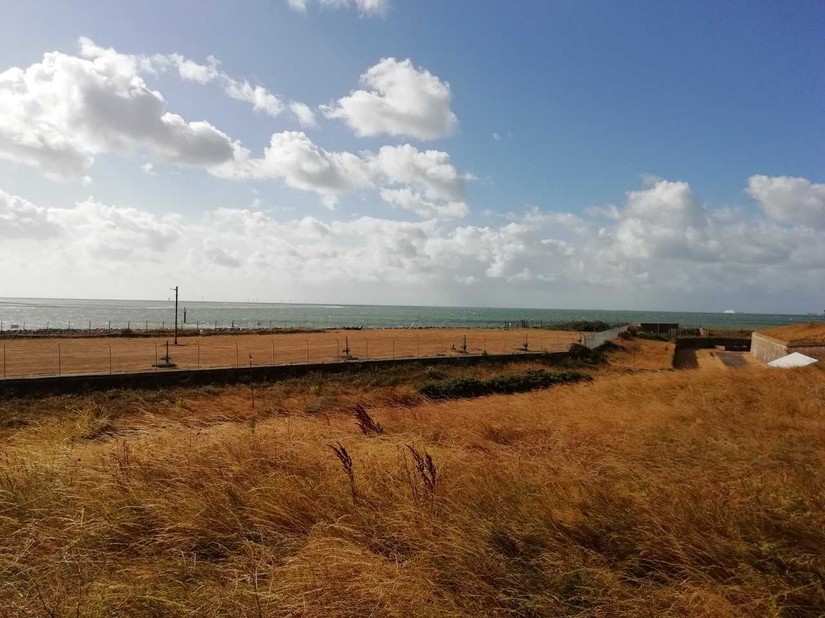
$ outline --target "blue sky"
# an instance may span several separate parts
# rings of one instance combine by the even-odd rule
[[[825,7],[821,3],[409,2],[405,1],[14,3],[0,24],[0,72],[6,71],[6,109],[16,109],[0,127],[0,252],[9,295],[155,298],[158,277],[184,281],[196,298],[703,310],[811,311],[825,307]],[[46,88],[52,110],[73,96],[65,80],[98,78],[104,51],[81,53],[82,36],[107,53],[109,59],[165,57],[128,77],[186,123],[203,121],[260,160],[266,148],[274,159],[264,171],[237,156],[222,170],[132,126],[95,127],[91,109],[20,111]],[[436,188],[376,161],[382,146],[409,153],[440,152],[451,184]],[[60,142],[94,160],[73,175],[55,174],[42,154],[22,156],[19,143],[59,126]],[[294,159],[294,133],[325,152],[353,156],[331,179],[294,176],[307,161]],[[397,98],[372,97],[366,116],[346,117],[342,100],[377,89],[359,78],[384,59],[383,73],[400,84]],[[226,94],[230,83],[258,86],[281,102],[267,113]],[[67,78],[32,70],[12,88],[11,68],[27,71],[53,51],[81,63],[65,69]],[[171,55],[205,66],[214,56],[220,75],[202,83],[181,77]],[[287,107],[299,101],[313,112],[318,126],[301,126]],[[428,99],[419,89],[428,74],[442,90]],[[391,125],[401,104],[409,124]],[[362,134],[378,118],[385,129]],[[128,121],[114,107],[112,123]],[[270,145],[273,133],[293,136]]]

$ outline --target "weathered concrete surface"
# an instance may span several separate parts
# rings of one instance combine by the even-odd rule
[[[122,388],[160,388],[174,386],[197,386],[209,384],[251,383],[273,381],[303,376],[312,373],[340,373],[361,371],[392,366],[416,364],[428,364],[466,365],[486,363],[502,364],[521,360],[545,360],[551,364],[567,359],[570,352],[543,353],[539,352],[526,352],[517,354],[483,355],[395,359],[357,360],[341,362],[229,368],[189,369],[173,369],[148,372],[105,374],[76,374],[64,376],[35,377],[0,380],[0,397],[20,396],[53,393],[67,393],[106,390]]]
[[[767,363],[784,356],[788,354],[787,347],[787,343],[760,333],[753,332],[751,342],[751,354],[760,361]]]

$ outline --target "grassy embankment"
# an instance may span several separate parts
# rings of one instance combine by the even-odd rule
[[[817,616],[824,613],[825,469],[825,372],[816,367],[782,372],[764,369],[673,371],[589,370],[597,379],[533,392],[433,403],[418,393],[424,383],[449,377],[486,378],[538,368],[537,365],[432,369],[417,367],[327,378],[311,377],[256,388],[240,387],[117,393],[0,402],[0,605],[9,616],[211,616],[330,615]],[[361,416],[362,432],[351,412],[361,405],[376,425]]]

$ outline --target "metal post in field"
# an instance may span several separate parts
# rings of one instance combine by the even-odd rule
[[[174,345],[178,345],[178,300],[179,286],[175,286],[174,290],[175,292],[175,317],[174,338]]]
[[[91,333],[92,325],[91,321],[89,321],[88,325],[88,329],[89,333]]]
[[[108,323],[108,331],[110,334],[111,330],[111,320],[109,320]]]
[[[148,332],[148,321],[145,321],[145,332]]]

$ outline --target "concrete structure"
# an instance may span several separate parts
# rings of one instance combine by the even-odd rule
[[[647,333],[662,334],[666,335],[670,333],[671,330],[679,330],[679,323],[639,323],[639,330]]]
[[[791,368],[804,367],[820,361],[816,359],[797,352],[793,353],[768,363],[768,367],[783,368]]]
[[[825,338],[821,341],[803,340],[785,340],[758,332],[753,332],[751,342],[751,353],[760,361],[767,363],[796,352],[818,359],[825,359]]]

